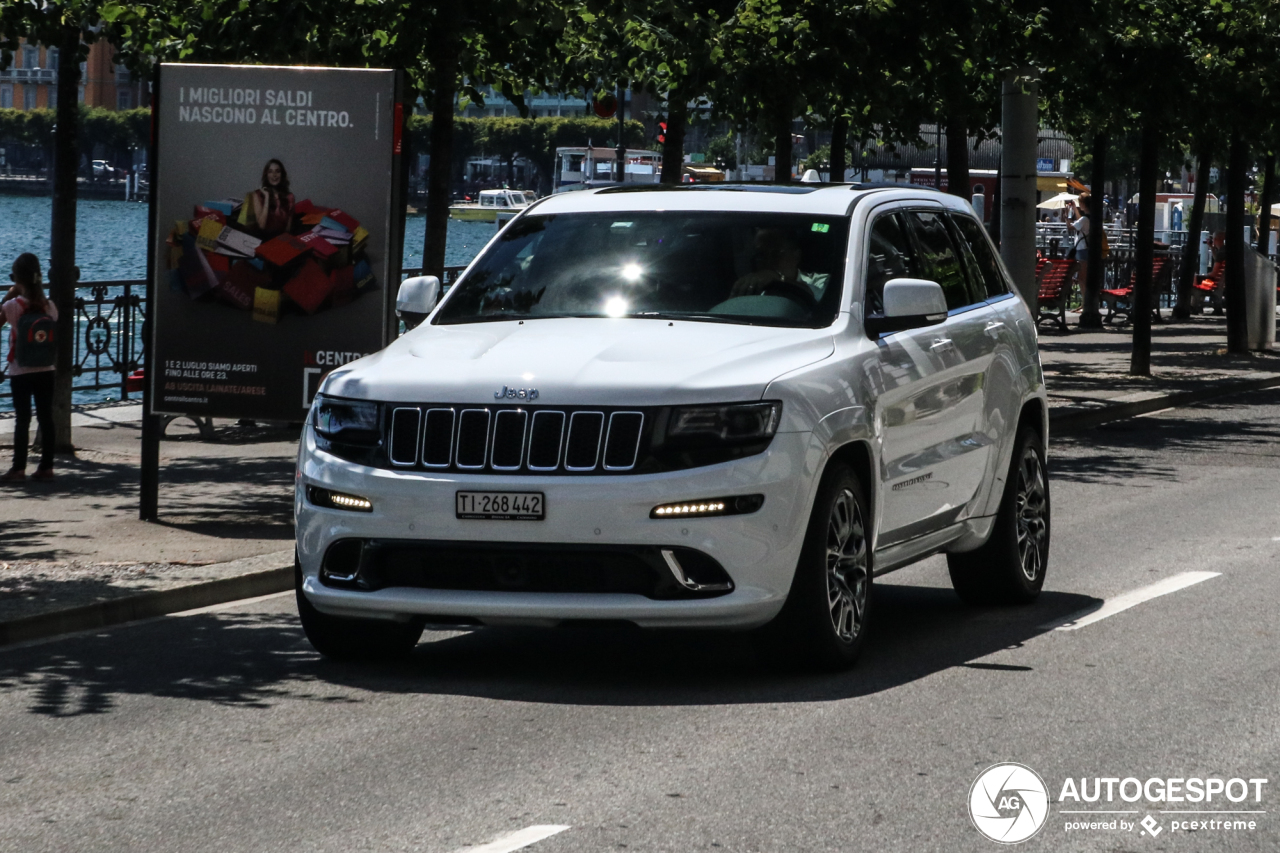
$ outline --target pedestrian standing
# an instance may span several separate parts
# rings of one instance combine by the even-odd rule
[[[1078,198],[1079,216],[1068,223],[1068,229],[1074,236],[1074,245],[1068,257],[1073,258],[1077,263],[1076,274],[1082,293],[1087,279],[1089,261],[1088,240],[1093,211],[1091,196],[1083,192]]]
[[[29,433],[33,401],[41,436],[41,461],[32,479],[53,479],[53,457],[55,438],[52,410],[56,354],[55,327],[58,314],[56,306],[45,297],[39,260],[34,254],[24,253],[14,261],[10,278],[14,284],[0,304],[0,326],[7,322],[11,329],[7,368],[11,386],[15,413],[14,458],[12,467],[0,480],[13,482],[24,480],[28,453]]]

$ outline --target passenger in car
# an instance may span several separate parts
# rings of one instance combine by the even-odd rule
[[[828,273],[806,273],[799,268],[803,258],[803,251],[789,230],[780,228],[761,228],[756,233],[753,245],[752,266],[755,270],[737,279],[731,292],[731,297],[755,295],[762,293],[769,285],[779,282],[805,285],[815,299],[819,299],[824,291],[829,277]]]

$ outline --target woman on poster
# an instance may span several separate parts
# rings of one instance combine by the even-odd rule
[[[287,172],[281,160],[273,158],[268,161],[263,170],[260,188],[251,193],[248,200],[251,204],[254,220],[264,239],[268,239],[289,231],[292,224],[295,199],[290,190]]]

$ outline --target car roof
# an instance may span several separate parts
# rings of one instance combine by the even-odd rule
[[[940,202],[949,207],[966,204],[963,199],[941,193],[931,188],[907,184],[820,184],[717,183],[672,186],[662,185],[632,185],[566,192],[546,197],[529,209],[538,215],[585,212],[676,210],[705,211],[785,212],[844,216],[850,213],[855,203],[872,195],[884,194],[887,198],[915,198]]]

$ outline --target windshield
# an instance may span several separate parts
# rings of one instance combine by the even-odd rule
[[[790,214],[654,211],[527,216],[508,225],[496,242],[474,261],[433,322],[444,324],[559,317],[643,317],[806,327],[828,326],[838,313],[849,222],[845,217]]]

